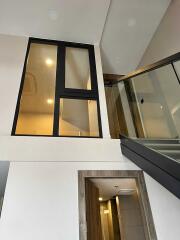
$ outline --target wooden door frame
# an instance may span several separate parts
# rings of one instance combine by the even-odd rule
[[[108,85],[112,85],[113,83],[118,82],[123,76],[124,78],[124,75],[110,74],[108,74],[104,73],[103,76],[104,80],[104,84],[108,86]]]
[[[156,233],[153,219],[150,205],[147,191],[143,172],[142,170],[81,170],[83,171],[78,171],[78,182],[79,204],[79,239],[82,240],[87,240],[87,233],[86,212],[86,208],[85,187],[85,179],[88,178],[131,178],[135,179],[137,187],[141,212],[143,220],[143,225],[145,232],[146,240],[157,240],[157,236]]]

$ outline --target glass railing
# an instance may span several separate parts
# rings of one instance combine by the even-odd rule
[[[159,153],[160,154],[167,157],[171,160],[175,161],[178,163],[180,163],[180,140],[178,139],[150,139],[142,138],[144,139],[133,138],[133,140],[141,144],[147,148]]]
[[[136,139],[156,151],[180,162],[180,81],[180,52],[174,55],[156,63],[145,67],[119,79],[118,81],[111,82],[111,85],[106,85],[106,90],[108,113],[110,125],[110,129],[112,138],[117,138],[121,135]]]
[[[161,184],[177,197],[180,199],[180,174],[179,141],[178,139],[162,139],[132,138],[121,135],[121,148],[123,155],[124,155],[133,162],[144,171]]]

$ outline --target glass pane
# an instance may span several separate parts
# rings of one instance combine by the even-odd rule
[[[180,79],[180,61],[177,61],[173,63],[175,68],[175,70],[177,74],[179,79]]]
[[[66,49],[65,69],[65,88],[82,89],[87,90],[91,90],[91,85],[90,68],[89,57],[89,53],[87,49],[76,48],[72,48],[68,47]]]
[[[120,134],[122,135],[134,137],[136,136],[135,130],[131,114],[131,112],[127,96],[124,82],[121,82],[117,85],[109,86],[105,86],[106,100],[108,113],[109,125],[111,137],[112,138],[118,139]]]
[[[178,138],[180,135],[180,124],[179,97],[180,85],[178,81],[174,71],[172,65],[168,65],[152,71],[133,78],[131,82],[132,87],[133,91],[133,104],[137,103],[137,108],[139,111],[141,122],[144,130],[145,136],[149,138]]]
[[[32,43],[30,49],[27,63],[23,89],[21,98],[20,102],[20,106],[17,124],[16,129],[16,134],[41,135],[52,135],[53,129],[54,102],[55,88],[56,73],[57,53],[57,46],[44,44],[40,44]]]
[[[94,100],[88,100],[70,99],[62,98],[64,99],[60,99],[60,110],[59,131],[59,135],[70,136],[99,136],[98,118],[97,107],[97,102]]]

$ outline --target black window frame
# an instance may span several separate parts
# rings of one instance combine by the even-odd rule
[[[103,138],[102,131],[101,119],[100,110],[99,97],[97,80],[96,65],[95,59],[94,46],[89,44],[76,43],[72,42],[61,41],[44,39],[34,38],[30,37],[28,43],[25,60],[23,70],[20,86],[16,107],[13,124],[11,135],[14,136],[32,136],[36,137],[40,136],[45,137],[63,137],[86,138]],[[57,56],[56,77],[55,92],[54,105],[54,109],[53,128],[52,135],[16,134],[16,127],[18,119],[19,113],[20,103],[23,89],[25,78],[27,61],[31,44],[32,43],[53,45],[57,46]],[[63,98],[79,100],[95,100],[97,104],[97,111],[99,132],[99,136],[79,136],[59,135],[59,128],[60,106],[60,99]],[[83,49],[87,49],[89,54],[90,73],[91,85],[91,90],[81,89],[65,88],[65,55],[67,46],[68,47]]]

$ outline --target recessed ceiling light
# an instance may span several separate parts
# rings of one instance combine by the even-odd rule
[[[136,24],[136,19],[132,18],[131,17],[128,21],[128,26],[130,27],[134,27]]]
[[[101,197],[99,197],[99,201],[103,201],[103,198]]]
[[[46,61],[45,61],[48,66],[51,66],[53,64],[53,60],[49,58],[47,58]]]
[[[49,104],[53,104],[54,102],[54,100],[49,98],[48,100],[47,98],[47,103]]]
[[[54,21],[58,19],[59,15],[57,11],[55,10],[49,10],[48,13],[49,18]]]
[[[121,189],[120,191],[119,189],[118,195],[130,195],[135,193],[136,191],[136,189]]]

